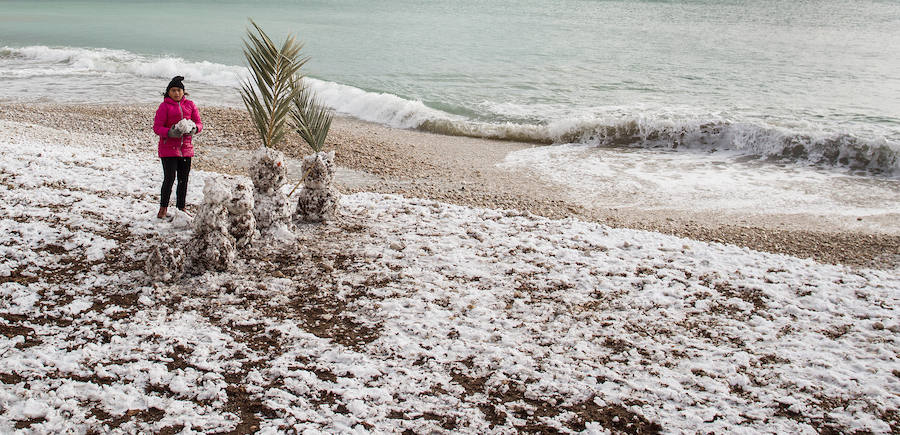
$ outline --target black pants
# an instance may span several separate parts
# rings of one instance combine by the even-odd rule
[[[188,180],[191,164],[191,157],[162,157],[161,159],[164,173],[164,177],[161,189],[160,207],[168,207],[173,184],[177,175],[176,200],[176,207],[181,210],[185,209]]]

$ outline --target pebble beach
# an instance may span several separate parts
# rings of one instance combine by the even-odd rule
[[[63,433],[685,433],[689,432],[804,433],[894,433],[898,430],[897,271],[820,262],[728,244],[705,242],[649,231],[612,227],[572,215],[556,220],[512,208],[473,207],[414,196],[351,190],[398,189],[428,179],[426,163],[465,175],[493,169],[450,153],[400,164],[391,155],[369,150],[368,159],[387,158],[392,175],[379,175],[371,164],[337,170],[344,190],[334,220],[266,232],[237,250],[226,269],[168,269],[159,264],[187,252],[198,236],[196,224],[225,193],[209,188],[240,180],[248,150],[206,143],[191,176],[187,214],[176,211],[171,221],[156,219],[158,162],[144,133],[114,132],[122,110],[92,107],[76,116],[50,115],[66,129],[0,118],[0,314],[0,432]],[[541,183],[519,188],[525,177],[507,173],[507,192],[495,197],[512,203],[532,189],[550,193]],[[486,201],[470,184],[457,185],[460,199]],[[394,132],[383,146],[396,150],[404,132]],[[548,210],[557,204],[539,199],[520,203]],[[434,189],[461,183],[434,176]],[[374,128],[354,137],[380,137],[385,132]],[[285,167],[296,175],[298,161],[287,157]]]
[[[541,177],[535,172],[499,167],[508,154],[543,145],[432,134],[413,130],[397,129],[344,117],[337,117],[326,145],[335,151],[340,170],[335,181],[343,193],[373,192],[429,199],[458,205],[496,209],[514,209],[553,219],[574,218],[616,227],[653,231],[703,241],[730,244],[764,252],[787,254],[824,263],[893,270],[900,262],[900,220],[895,213],[839,220],[800,214],[760,214],[748,209],[744,213],[682,210],[643,210],[632,208],[590,207],[571,199],[565,187]],[[65,131],[104,134],[150,159],[155,159],[155,139],[150,128],[155,105],[68,105],[37,103],[35,104],[0,104],[0,119],[33,124]],[[221,107],[200,107],[206,131],[195,139],[196,153],[194,168],[228,174],[245,175],[250,153],[260,145],[244,110]],[[310,152],[298,137],[291,136],[281,149],[293,161]],[[300,178],[296,169],[288,174],[293,181]],[[878,221],[876,226],[865,226],[870,221]]]

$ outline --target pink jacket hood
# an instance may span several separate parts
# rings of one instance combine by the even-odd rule
[[[169,138],[168,133],[171,128],[182,119],[190,119],[196,124],[198,132],[203,130],[201,119],[195,104],[190,100],[184,98],[178,103],[167,96],[156,111],[153,127],[155,134],[159,136],[158,151],[159,157],[194,157],[192,142],[192,136],[186,135],[179,138]]]

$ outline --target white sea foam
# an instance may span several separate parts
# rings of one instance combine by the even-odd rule
[[[900,173],[900,142],[881,136],[865,137],[842,131],[830,131],[823,129],[795,130],[763,122],[736,121],[721,117],[672,119],[668,118],[642,115],[619,119],[593,118],[559,121],[548,125],[548,136],[553,143],[572,143],[640,148],[688,149],[710,152],[721,151],[785,160],[869,170],[876,173],[895,174]]]
[[[673,119],[644,114],[634,114],[627,117],[616,118],[604,117],[588,117],[558,120],[545,125],[537,124],[493,123],[431,119],[424,121],[419,128],[437,133],[550,144],[581,144],[602,147],[616,147],[721,152],[781,160],[866,170],[876,174],[900,175],[900,142],[882,137],[860,137],[848,132],[798,131],[764,123],[738,122],[718,117]]]
[[[900,216],[900,180],[888,178],[850,175],[839,169],[767,164],[757,161],[742,161],[732,158],[736,153],[721,153],[710,155],[641,149],[615,150],[580,144],[567,144],[556,146],[534,147],[509,154],[501,167],[524,170],[566,187],[571,200],[592,208],[638,208],[644,210],[706,211],[714,213],[803,214],[814,215],[822,219],[887,232],[895,232],[899,229],[892,216]],[[858,216],[866,216],[864,221],[854,221]]]
[[[32,46],[23,48],[0,47],[0,59],[10,61],[0,64],[0,74],[9,78],[28,78],[80,74],[125,74],[139,78],[167,80],[175,75],[183,75],[191,82],[226,88],[223,92],[233,92],[247,76],[247,67],[222,64],[204,61],[195,62],[176,57],[148,57],[121,50],[85,48]],[[425,121],[436,119],[461,122],[463,118],[427,107],[420,101],[412,101],[387,93],[369,92],[354,87],[307,77],[304,81],[313,88],[325,104],[342,114],[399,128],[417,128]]]
[[[444,120],[450,122],[463,122],[464,118],[450,114],[428,107],[420,101],[411,101],[392,94],[368,92],[361,89],[336,83],[307,78],[307,82],[316,92],[325,104],[340,113],[368,121],[380,123],[400,128],[417,128],[427,121],[438,120]]]
[[[45,68],[33,68],[24,71],[48,74],[57,74],[79,72],[108,73],[124,73],[145,78],[170,78],[175,75],[182,75],[194,81],[217,86],[237,86],[245,73],[246,69],[242,67],[225,65],[206,61],[194,62],[176,57],[152,57],[139,55],[126,51],[101,48],[87,48],[30,46],[20,48],[4,47],[0,49],[0,58],[27,60],[45,66]]]

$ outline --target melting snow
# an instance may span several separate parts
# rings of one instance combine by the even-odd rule
[[[898,273],[818,264],[812,261],[571,220],[550,220],[507,210],[475,209],[416,199],[366,193],[342,196],[336,220],[322,225],[297,225],[292,237],[254,242],[236,256],[230,271],[190,276],[168,283],[154,281],[143,269],[144,260],[159,239],[184,247],[192,237],[191,226],[156,220],[159,168],[153,152],[77,146],[113,142],[9,122],[0,122],[0,365],[0,433],[26,427],[37,432],[262,431],[488,432],[541,431],[791,432],[840,431],[897,432],[900,401]],[[200,187],[213,173],[194,172],[188,204],[201,204]]]

